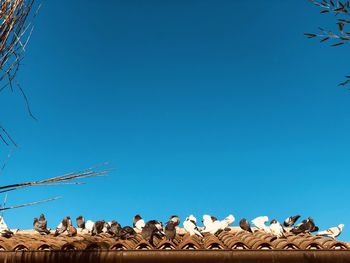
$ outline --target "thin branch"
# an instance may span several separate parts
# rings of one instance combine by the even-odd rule
[[[60,176],[58,176],[47,179],[36,181],[21,183],[14,184],[2,186],[0,186],[0,193],[3,193],[16,190],[21,188],[28,187],[44,185],[63,185],[67,184],[67,182],[70,184],[82,184],[79,182],[73,182],[76,180],[107,175],[107,174],[110,170],[111,169],[100,170],[102,171],[96,170],[92,167],[82,171],[70,173]]]
[[[3,211],[13,209],[25,207],[48,202],[54,201],[63,198],[59,196],[59,197],[52,198],[38,201],[24,204],[12,206],[6,207],[0,207],[0,211]]]
[[[335,30],[324,29],[319,27],[319,33],[305,33],[304,35],[310,38],[321,38],[320,42],[331,42],[330,46],[334,47],[339,46],[346,44],[350,44],[350,31],[346,31],[347,27],[350,23],[348,16],[350,16],[350,0],[343,1],[327,0],[308,0],[322,9],[320,12],[321,14],[334,13],[337,17],[335,25],[337,29]],[[350,78],[346,77],[347,79],[340,83],[338,86],[345,86],[350,83]]]
[[[18,147],[14,140],[12,138],[3,126],[0,125],[0,129],[6,136],[11,142],[15,147]]]

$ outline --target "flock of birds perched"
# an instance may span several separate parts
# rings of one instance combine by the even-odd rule
[[[218,220],[215,216],[203,215],[202,227],[197,226],[197,219],[192,215],[186,218],[183,224],[183,229],[180,229],[180,218],[175,215],[171,216],[165,226],[159,220],[152,220],[145,222],[143,218],[139,215],[135,215],[133,219],[133,227],[129,226],[122,227],[116,220],[109,222],[103,220],[94,222],[90,220],[85,221],[83,216],[76,217],[76,224],[77,228],[73,226],[71,218],[67,215],[56,228],[53,234],[55,236],[63,235],[74,236],[78,233],[96,235],[103,233],[109,234],[113,237],[124,240],[132,238],[138,233],[152,245],[154,237],[161,238],[166,238],[169,240],[173,240],[178,232],[183,231],[187,232],[191,236],[195,235],[201,237],[210,234],[216,235],[223,231],[231,231],[230,226],[234,223],[235,218],[232,214],[222,220]],[[283,238],[287,232],[297,235],[302,233],[304,234],[316,232],[320,229],[315,224],[313,219],[309,217],[296,225],[296,223],[301,216],[297,215],[288,217],[281,225],[275,218],[267,225],[269,220],[267,216],[261,216],[257,217],[251,221],[253,228],[246,218],[242,218],[239,223],[241,230],[250,232],[263,231],[272,235],[276,238]],[[33,229],[37,232],[43,235],[47,235],[51,234],[51,230],[47,226],[47,221],[43,213],[39,218],[34,218]],[[320,231],[315,235],[329,237],[334,239],[340,235],[345,225],[341,224],[336,227],[330,228],[324,231]],[[3,217],[0,217],[0,235],[9,238],[15,234],[9,229],[4,221]]]

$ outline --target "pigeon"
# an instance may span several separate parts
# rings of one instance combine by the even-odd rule
[[[108,223],[104,222],[106,221],[100,220],[102,221],[97,221],[95,222],[91,232],[91,235],[97,235],[103,232],[104,233],[108,232]]]
[[[302,221],[299,225],[294,227],[291,231],[294,234],[307,233],[314,232],[318,231],[318,227],[315,224],[312,218],[310,217]]]
[[[131,227],[130,226],[126,226],[122,228],[119,232],[116,237],[123,240],[126,240],[134,237],[136,234],[135,230]]]
[[[270,225],[269,227],[272,234],[278,238],[282,237],[283,236],[285,231],[282,226],[277,220],[273,219],[272,221],[271,219]]]
[[[174,215],[170,217],[169,220],[170,221],[174,222],[175,226],[177,227],[180,223],[180,218],[178,216]]]
[[[203,223],[205,227],[201,232],[202,233],[206,233],[215,234],[219,231],[221,230],[221,226],[222,226],[221,222],[214,217],[212,217],[208,215],[203,215]]]
[[[150,224],[154,224],[158,230],[160,235],[166,236],[165,235],[165,234],[163,230],[163,226],[162,222],[155,220],[151,220],[146,223]]]
[[[68,215],[67,218],[67,229],[69,226],[73,226],[73,224],[71,219]]]
[[[67,231],[68,226],[68,222],[70,219],[69,215],[68,217],[67,215],[62,221],[56,228],[56,230],[54,236],[57,236],[64,233],[66,231]]]
[[[84,217],[80,215],[80,217],[79,215],[76,219],[76,223],[78,228],[85,229],[85,221]]]
[[[187,219],[183,222],[184,229],[191,235],[189,236],[197,235],[201,237],[203,237],[204,236],[200,233],[196,224],[196,218],[192,215],[188,216],[190,217],[185,218]]]
[[[167,239],[171,241],[172,240],[175,238],[176,234],[176,226],[177,226],[175,222],[170,220],[171,221],[168,221],[165,227],[165,234]]]
[[[220,229],[223,230],[227,229],[229,225],[233,224],[235,220],[235,217],[231,214],[227,216],[224,220],[220,221]]]
[[[314,220],[310,217],[308,218],[311,225],[309,233],[310,232],[314,232],[319,231],[319,227],[315,225]]]
[[[89,220],[87,220],[85,224],[85,229],[88,230],[89,233],[91,233],[93,229],[95,223],[93,221]]]
[[[47,228],[47,220],[45,218],[44,214],[41,214],[39,218],[40,219],[34,218],[33,226],[34,230],[38,232],[42,235],[45,235],[50,233],[50,232]]]
[[[344,227],[344,224],[340,224],[336,227],[333,227],[323,231],[321,231],[317,233],[317,236],[323,236],[330,237],[334,239],[340,235],[341,234]]]
[[[158,230],[156,226],[153,224],[151,224],[147,223],[142,229],[141,233],[142,237],[146,240],[154,247],[153,238],[155,234]]]
[[[283,223],[284,227],[292,227],[297,221],[300,217],[300,215],[295,215],[297,216],[291,216],[285,219],[285,221]]]
[[[239,223],[240,228],[246,231],[253,233],[249,223],[245,218],[242,218]]]
[[[33,228],[34,230],[39,232],[41,229],[39,227],[39,222],[37,217],[35,217],[33,221]]]
[[[204,230],[205,229],[211,226],[211,224],[216,220],[212,220],[216,218],[209,215],[205,214],[202,218],[203,218],[202,222],[204,226]]]
[[[9,238],[13,236],[14,234],[8,227],[5,222],[3,217],[1,215],[0,217],[0,234],[2,237]]]
[[[139,214],[138,214],[134,216],[133,221],[133,227],[135,228],[136,232],[139,232],[140,233],[145,225],[145,222]]]
[[[166,234],[163,232],[163,228],[162,225],[159,221],[153,220],[149,221],[148,221],[142,229],[141,234],[145,240],[149,241],[149,242],[153,247],[154,245],[154,237],[162,238]]]
[[[41,214],[38,221],[39,221],[39,222],[44,229],[48,228],[47,227],[47,221],[44,215],[45,214]]]
[[[269,226],[268,228],[265,224],[267,221],[268,223],[268,217],[266,216],[261,216],[256,218],[251,221],[255,226],[257,228],[260,230],[262,230],[268,233],[270,232]]]
[[[118,236],[119,233],[121,229],[121,225],[117,222],[118,221],[112,220],[110,224],[110,227],[108,233],[113,236]]]
[[[67,229],[68,233],[69,238],[70,237],[74,237],[73,236],[77,235],[77,230],[73,225],[69,225]]]
[[[105,223],[102,230],[103,233],[108,233],[110,228],[110,223],[109,222],[105,222]]]

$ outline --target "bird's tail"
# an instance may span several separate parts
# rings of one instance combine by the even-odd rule
[[[328,235],[327,231],[321,231],[316,234],[318,236],[327,236]]]
[[[201,237],[203,237],[202,233],[200,232],[196,229],[194,231],[195,234]]]

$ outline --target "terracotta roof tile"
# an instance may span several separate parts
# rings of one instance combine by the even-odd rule
[[[4,238],[0,238],[0,250],[11,251],[21,251],[28,250],[32,251],[39,250],[146,250],[189,250],[193,249],[208,250],[213,250],[217,249],[222,250],[256,249],[258,250],[269,249],[276,250],[301,249],[306,250],[310,249],[325,250],[338,250],[343,249],[350,250],[350,248],[347,243],[329,238],[320,237],[308,234],[302,235],[287,235],[283,238],[276,238],[269,234],[262,232],[255,232],[254,234],[244,231],[237,232],[223,232],[217,235],[207,235],[202,238],[197,236],[181,235],[177,235],[173,241],[155,238],[153,246],[139,234],[128,240],[119,240],[105,234],[94,236],[83,234],[74,237],[62,236],[55,237],[52,235],[44,236],[33,234],[19,232],[9,239]]]

